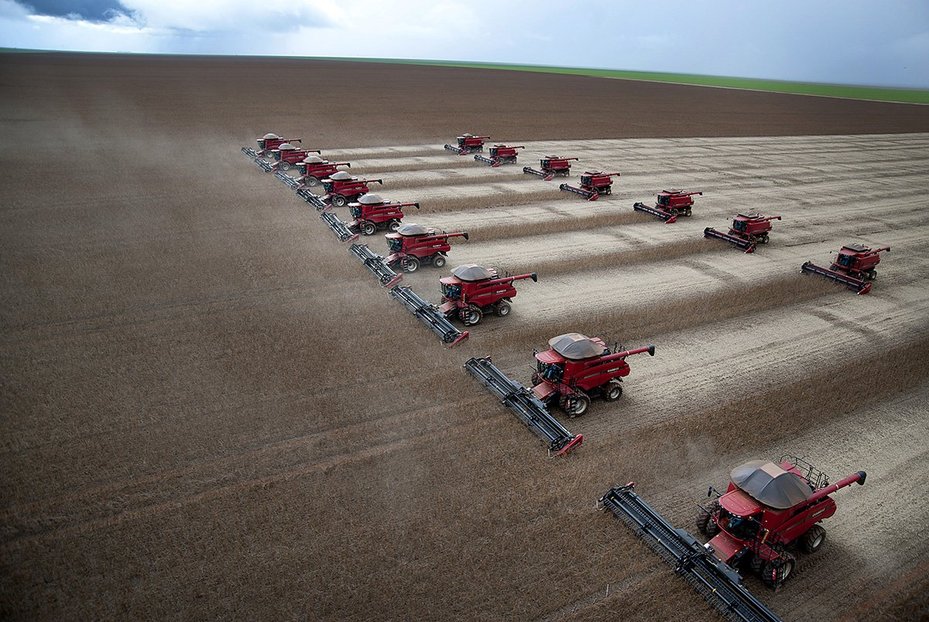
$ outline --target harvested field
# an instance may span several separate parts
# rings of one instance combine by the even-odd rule
[[[171,618],[444,619],[717,619],[707,606],[620,523],[594,509],[594,501],[613,484],[635,480],[642,495],[676,524],[689,529],[708,484],[723,487],[730,468],[746,460],[795,452],[837,477],[863,468],[868,485],[839,492],[826,548],[801,560],[801,572],[775,594],[750,577],[749,586],[786,620],[920,619],[929,615],[929,549],[922,492],[929,486],[929,252],[925,197],[929,194],[929,108],[532,74],[247,59],[243,60],[42,55],[0,55],[0,170],[0,322],[0,469],[0,617],[7,619]],[[352,160],[352,173],[385,180],[383,197],[423,203],[407,220],[472,233],[452,249],[451,264],[474,262],[539,273],[539,283],[521,282],[509,318],[487,318],[458,350],[446,350],[376,284],[301,200],[243,158],[237,148],[268,130],[302,134],[332,159]],[[533,350],[558,333],[576,330],[633,345],[657,344],[656,357],[633,357],[623,399],[565,423],[586,442],[566,460],[548,459],[541,444],[460,369],[466,357],[487,354],[510,376],[528,383]],[[829,252],[852,240],[891,246],[868,297],[798,273],[802,261],[829,262]],[[578,166],[622,171],[612,195],[590,204],[520,170],[550,152],[581,157]],[[734,213],[753,207],[785,217],[753,256],[702,237],[703,227],[725,228]],[[519,166],[492,169],[442,150],[442,144],[467,129],[525,143]],[[690,217],[669,226],[630,209],[669,185],[703,190]],[[346,70],[397,104],[389,108],[320,87]],[[403,281],[436,302],[438,270],[426,267]],[[452,94],[452,83],[499,97],[499,114]],[[300,106],[276,107],[255,92],[289,83]],[[569,123],[550,119],[550,98],[573,112]],[[387,250],[380,234],[363,240],[381,254]]]

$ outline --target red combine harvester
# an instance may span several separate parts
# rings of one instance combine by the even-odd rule
[[[324,179],[330,178],[339,171],[336,167],[343,166],[351,168],[350,162],[331,162],[315,155],[309,155],[296,165],[300,176],[300,181],[304,186],[314,187],[320,185]]]
[[[451,249],[449,238],[463,237],[466,241],[469,237],[467,232],[437,233],[435,229],[411,223],[402,225],[394,232],[385,235],[388,248],[391,253],[386,260],[389,266],[397,265],[403,270],[410,273],[414,272],[423,264],[430,264],[437,268],[445,267],[447,254]]]
[[[466,327],[478,324],[486,313],[493,312],[502,317],[508,315],[511,309],[510,304],[518,292],[513,284],[517,280],[531,279],[537,283],[537,273],[532,273],[510,276],[499,277],[495,269],[490,269],[474,264],[465,264],[452,269],[452,276],[440,278],[443,299],[440,309],[448,318],[458,317]]]
[[[392,231],[396,231],[399,227],[404,216],[402,209],[406,207],[414,207],[419,209],[419,203],[415,202],[398,203],[387,201],[375,194],[365,194],[355,203],[350,204],[351,213],[354,219],[347,226],[351,229],[356,229],[365,235],[373,235],[380,228],[385,226]]]
[[[890,251],[890,247],[884,247],[873,249],[860,244],[848,244],[841,248],[836,259],[828,270],[807,261],[801,267],[802,273],[814,273],[843,284],[852,289],[856,290],[859,295],[868,293],[877,274],[875,269],[880,261],[880,252]]]
[[[669,224],[676,222],[678,216],[691,216],[694,201],[692,197],[696,195],[702,196],[702,192],[687,192],[677,189],[659,191],[655,206],[648,206],[640,202],[635,203],[633,207],[636,211],[644,212],[655,216]]]
[[[570,161],[578,161],[576,157],[569,158],[554,156],[547,156],[540,160],[540,171],[528,166],[523,168],[524,174],[531,174],[540,177],[546,181],[552,181],[555,175],[566,177],[570,175],[571,166]]]
[[[818,523],[832,516],[836,510],[836,503],[829,495],[854,483],[865,484],[866,472],[859,471],[830,486],[824,474],[808,463],[791,456],[783,456],[778,464],[761,460],[746,463],[732,470],[729,488],[697,516],[697,528],[712,539],[705,545],[719,560],[730,566],[745,564],[760,575],[767,587],[778,588],[793,574],[797,564],[796,556],[786,549],[796,545],[805,553],[814,553],[820,549],[825,540],[825,530]],[[717,491],[710,487],[709,495]]]
[[[568,184],[562,184],[558,187],[561,191],[570,192],[581,195],[589,201],[595,201],[599,198],[601,194],[608,195],[612,193],[612,177],[619,177],[621,173],[611,173],[586,171],[580,178],[580,187],[572,186]]]
[[[647,352],[652,357],[655,352],[655,345],[629,350],[619,348],[611,351],[601,339],[587,337],[577,333],[567,333],[549,340],[550,349],[535,354],[537,369],[532,378],[532,391],[538,399],[547,404],[557,400],[562,410],[572,418],[584,414],[588,409],[591,395],[601,395],[605,401],[616,401],[622,394],[621,380],[631,372],[625,357]]]
[[[344,172],[340,171],[323,180],[323,186],[327,194],[322,197],[323,202],[330,203],[336,207],[342,207],[353,201],[357,201],[364,195],[370,192],[368,185],[375,183],[383,185],[383,180],[379,179],[369,180],[356,177]]]
[[[269,171],[275,168],[284,171],[289,170],[292,166],[296,166],[306,158],[310,153],[322,153],[318,150],[313,150],[298,148],[290,143],[283,143],[271,152],[274,160],[266,169]]]
[[[727,235],[713,228],[705,228],[704,237],[723,240],[742,249],[747,253],[753,253],[757,244],[767,244],[769,240],[769,233],[772,228],[771,220],[781,220],[781,216],[764,216],[757,213],[751,212],[747,214],[737,214]]]
[[[483,152],[484,140],[489,140],[491,136],[476,136],[469,133],[466,133],[457,137],[457,147],[449,144],[444,145],[445,149],[456,153],[459,155],[466,155],[475,152]]]
[[[517,161],[518,149],[524,149],[524,146],[510,146],[500,144],[492,146],[489,150],[490,158],[479,154],[474,156],[475,160],[488,164],[493,167],[498,167],[504,164],[515,164]]]
[[[273,133],[267,133],[261,138],[256,139],[258,149],[257,151],[249,147],[244,147],[240,150],[249,157],[253,159],[265,156],[270,156],[272,150],[277,148],[284,143],[293,143],[302,142],[301,138],[285,139]]]

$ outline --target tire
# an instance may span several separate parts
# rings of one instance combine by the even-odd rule
[[[718,525],[713,521],[711,519],[712,514],[716,512],[719,508],[719,503],[718,500],[709,505],[709,511],[704,511],[702,508],[698,513],[696,519],[696,526],[699,532],[711,538],[715,536],[719,531]]]
[[[687,207],[686,209],[685,207],[684,214],[682,214],[686,217],[690,217],[692,214],[692,209],[691,207]]]
[[[443,268],[446,264],[446,260],[444,256],[440,254],[438,254],[433,257],[432,261],[432,265],[437,268]]]
[[[782,552],[778,558],[769,561],[763,565],[761,573],[762,582],[768,587],[775,590],[782,586],[787,579],[795,572],[797,565],[796,558],[791,554],[787,552]]]
[[[313,176],[305,176],[304,181],[305,185],[310,187],[314,187],[319,186],[321,182],[317,177]]]
[[[571,418],[582,416],[587,410],[591,401],[588,396],[579,390],[571,395],[563,395],[560,399],[559,404],[563,411]]]
[[[391,220],[388,225],[388,229],[393,232],[396,232],[399,228],[401,224],[400,220]]]
[[[510,304],[504,300],[497,303],[495,310],[496,315],[502,317],[509,315],[511,308]]]
[[[284,171],[288,171],[291,167],[291,165],[289,162],[282,160],[280,166],[280,170]]]
[[[876,279],[877,274],[875,270],[870,270],[865,274],[866,280],[873,281]]]
[[[376,227],[375,224],[369,221],[363,221],[360,226],[361,233],[367,236],[373,235],[376,231]]]
[[[749,562],[749,567],[751,571],[755,574],[760,574],[763,568],[764,564],[764,560],[757,554],[753,554]]]
[[[404,271],[410,273],[416,272],[420,266],[420,261],[417,257],[413,256],[406,256],[402,261],[401,265]]]
[[[330,199],[333,206],[338,207],[344,207],[348,203],[347,199],[343,196],[339,194],[332,194]]]
[[[820,525],[813,525],[799,540],[800,549],[809,554],[814,553],[820,549],[824,543],[826,538],[826,530]]]
[[[769,237],[767,233],[763,234],[763,235],[759,241],[760,244],[768,244],[769,240]]]
[[[459,316],[462,322],[466,326],[472,326],[476,325],[481,321],[483,314],[480,308],[470,304],[468,307],[464,308],[459,311]]]
[[[611,380],[603,387],[603,399],[608,402],[617,401],[621,396],[623,391],[621,383],[616,380]]]

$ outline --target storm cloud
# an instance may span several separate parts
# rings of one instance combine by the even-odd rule
[[[16,2],[32,14],[76,20],[81,20],[93,23],[103,23],[111,21],[119,17],[134,17],[134,12],[127,8],[118,0],[30,0]]]

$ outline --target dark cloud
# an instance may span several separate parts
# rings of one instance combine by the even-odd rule
[[[81,20],[98,23],[113,21],[115,17],[126,16],[134,18],[133,12],[128,9],[118,0],[17,0],[17,2],[33,14],[39,15]]]

